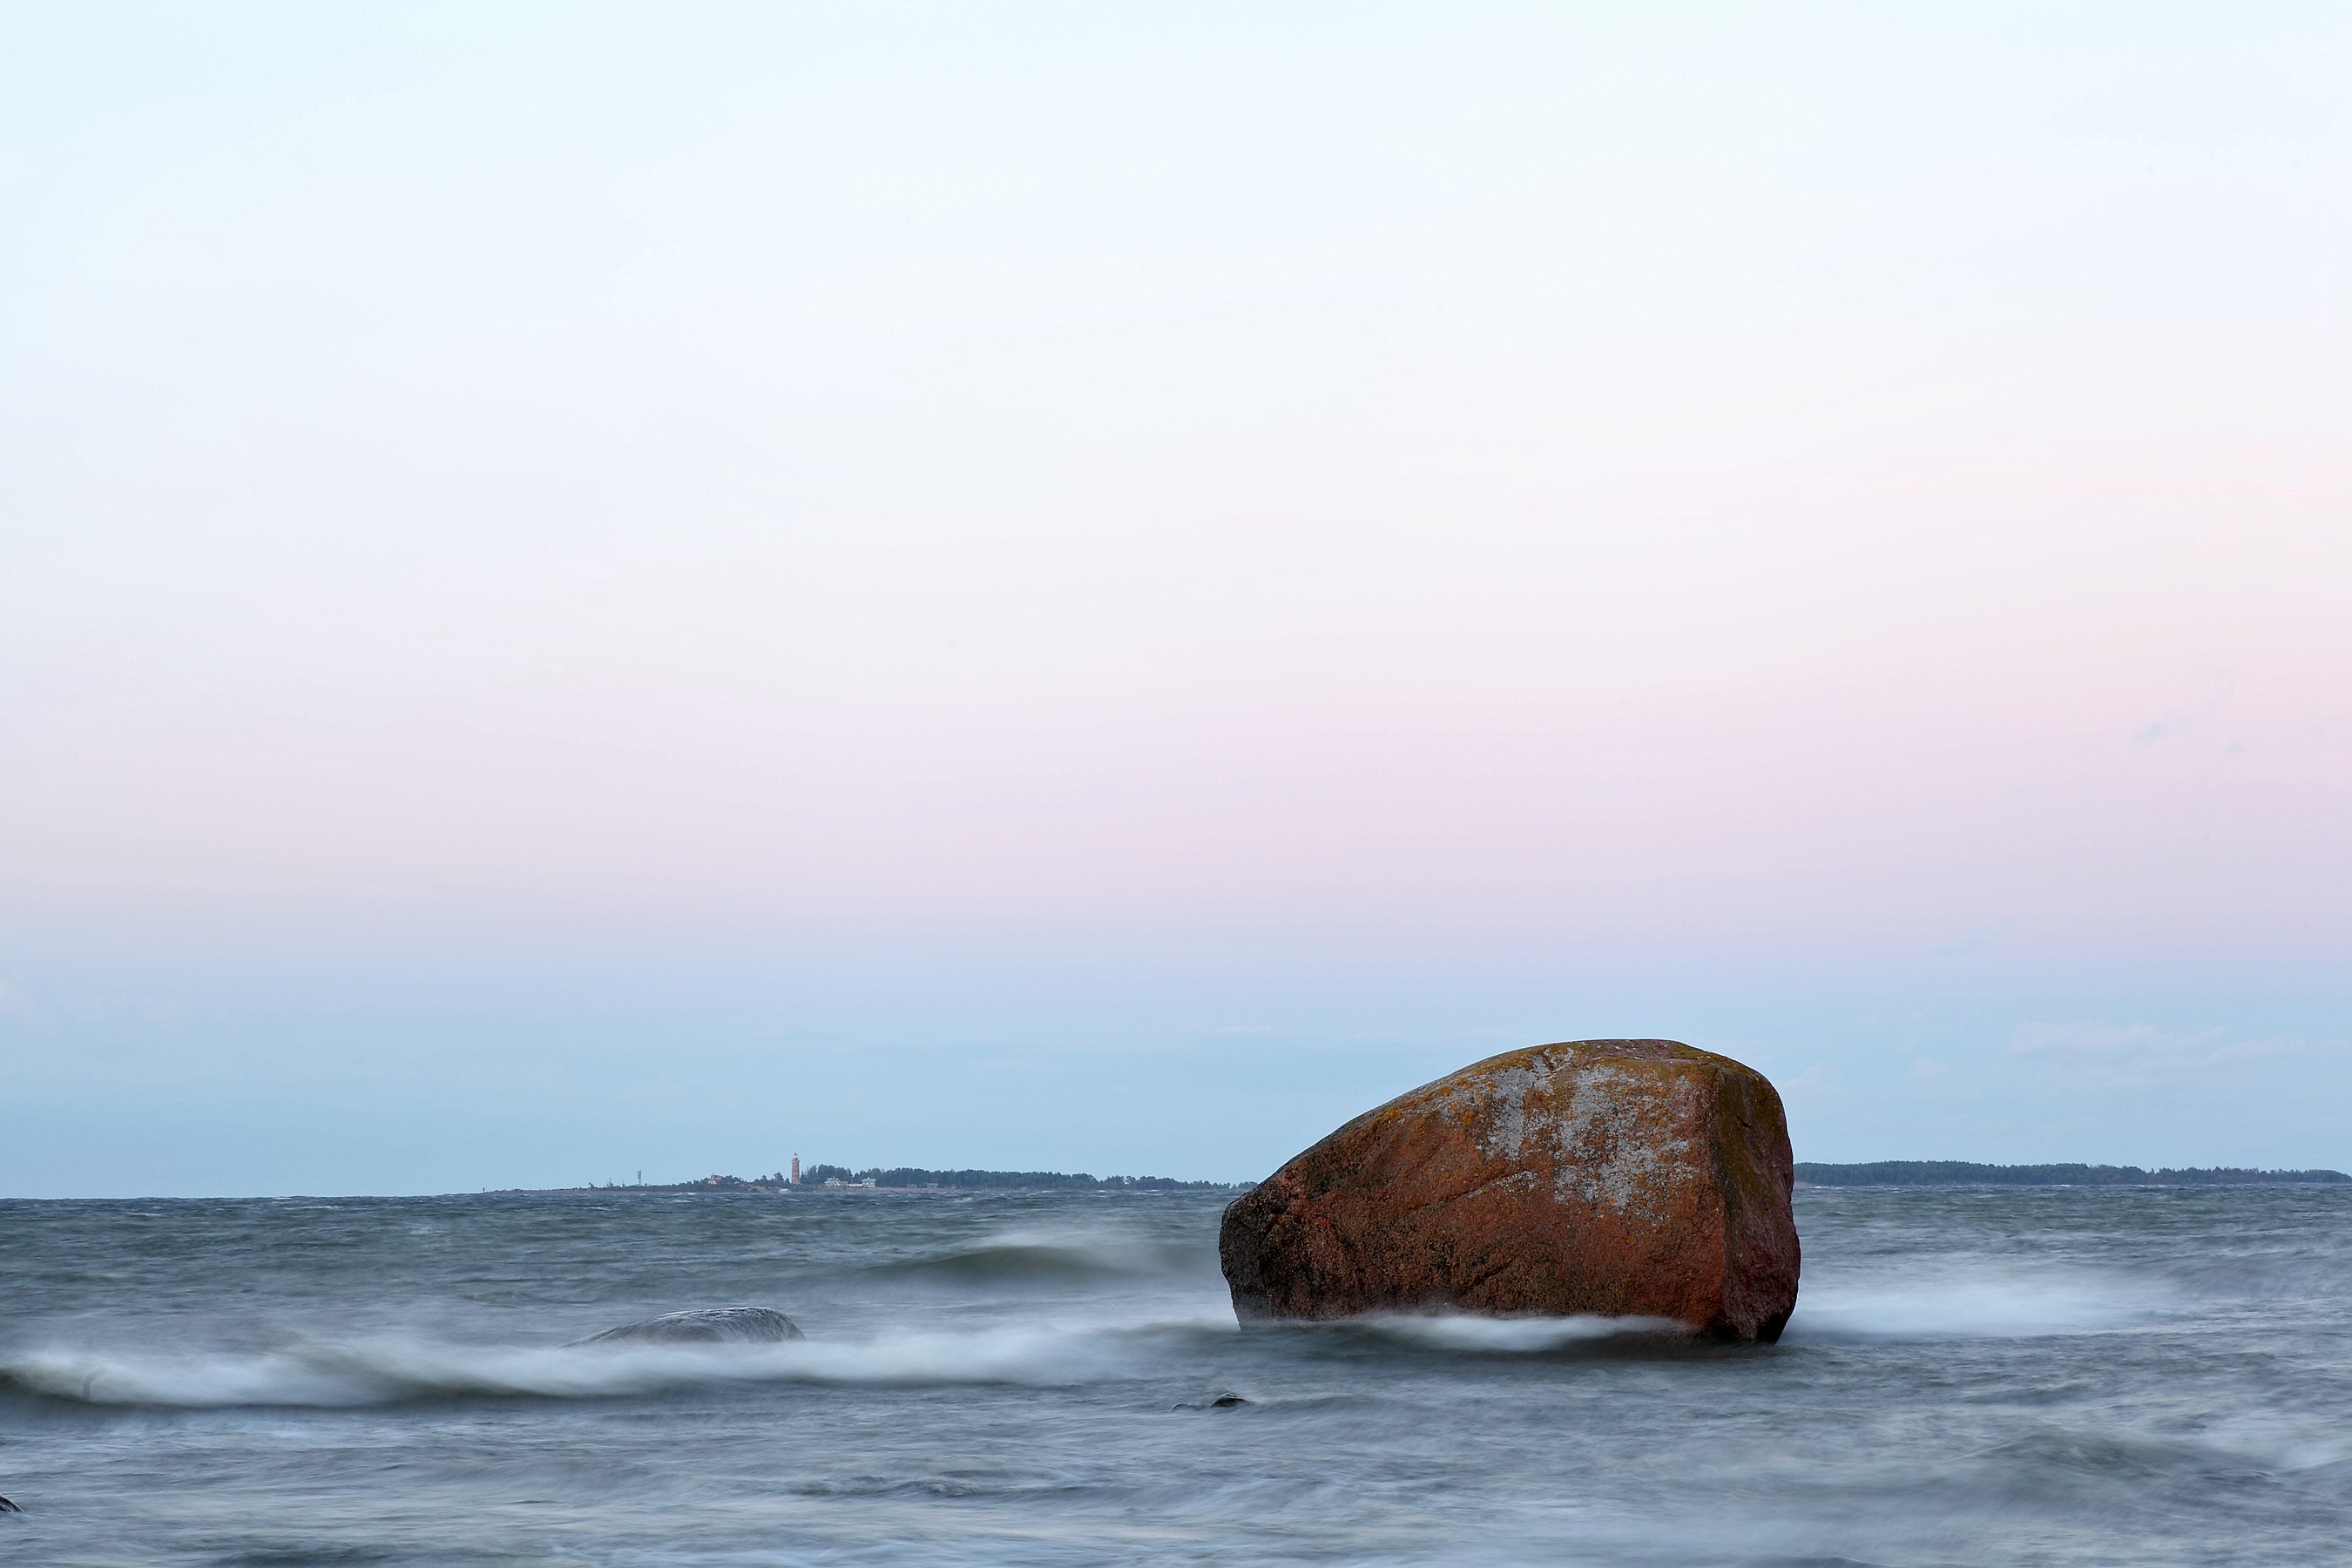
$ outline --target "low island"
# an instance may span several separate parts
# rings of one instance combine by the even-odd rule
[[[747,1178],[719,1173],[680,1183],[617,1182],[548,1191],[583,1192],[629,1191],[656,1193],[781,1193],[816,1190],[886,1190],[942,1193],[1072,1191],[1139,1192],[1223,1192],[1243,1190],[1255,1184],[1180,1180],[1160,1176],[1094,1175],[1085,1173],[989,1171],[971,1169],[940,1170],[909,1167],[853,1169],[845,1166],[820,1163],[798,1170]]]
[[[2352,1176],[2334,1170],[2266,1170],[2231,1167],[2144,1169],[2137,1166],[2064,1163],[2004,1165],[1957,1161],[1897,1161],[1853,1163],[1797,1163],[1794,1168],[1797,1187],[1820,1187],[1993,1185],[2072,1186],[2194,1186],[2348,1183]]]

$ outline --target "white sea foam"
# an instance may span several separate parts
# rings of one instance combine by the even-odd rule
[[[0,1364],[0,1384],[22,1392],[96,1404],[204,1407],[252,1405],[359,1406],[438,1397],[494,1396],[587,1399],[634,1396],[698,1385],[792,1383],[845,1384],[996,1384],[1055,1386],[1143,1373],[1135,1345],[1139,1331],[1194,1329],[1192,1324],[1065,1325],[996,1328],[966,1332],[903,1332],[868,1339],[808,1340],[774,1344],[516,1347],[457,1346],[393,1339],[309,1343],[257,1353],[133,1354],[54,1350],[19,1355]]]
[[[2146,1324],[2165,1316],[2171,1303],[2165,1293],[2143,1281],[2074,1273],[2011,1271],[2000,1273],[1943,1273],[1896,1278],[1875,1276],[1806,1279],[1785,1338],[1790,1342],[2011,1338],[2108,1331]]]
[[[58,1347],[20,1352],[0,1363],[0,1389],[99,1405],[195,1407],[275,1406],[352,1407],[452,1397],[625,1398],[698,1386],[795,1383],[838,1385],[1000,1384],[1052,1387],[1153,1375],[1166,1367],[1152,1345],[1236,1331],[1222,1306],[1190,1316],[1064,1318],[959,1331],[903,1330],[861,1337],[820,1337],[775,1344],[505,1346],[448,1343],[394,1337],[305,1342],[254,1352],[133,1352]],[[2017,1274],[1809,1280],[1786,1340],[1790,1343],[2014,1337],[2103,1331],[2150,1321],[2165,1312],[2165,1301],[2146,1286],[2085,1276]],[[1307,1333],[1336,1329],[1418,1350],[1472,1354],[1539,1354],[1617,1339],[1683,1334],[1684,1325],[1654,1318],[1504,1318],[1394,1315],[1297,1327]]]
[[[1164,1351],[1191,1351],[1240,1331],[1222,1304],[1192,1316],[1070,1318],[953,1331],[896,1331],[868,1337],[823,1337],[770,1344],[580,1344],[525,1347],[446,1343],[395,1337],[304,1342],[260,1352],[161,1353],[51,1348],[21,1352],[0,1363],[0,1389],[97,1405],[193,1407],[277,1406],[354,1407],[452,1397],[626,1398],[699,1386],[794,1383],[839,1385],[1000,1384],[1052,1387],[1160,1375],[1170,1370]],[[1591,1317],[1488,1319],[1467,1316],[1381,1316],[1296,1328],[1307,1333],[1338,1330],[1421,1350],[1470,1353],[1538,1353],[1620,1337],[1684,1333],[1683,1326],[1662,1319]]]
[[[1687,1325],[1665,1319],[1637,1317],[1485,1318],[1464,1315],[1385,1316],[1350,1320],[1349,1324],[1421,1347],[1466,1352],[1540,1352],[1615,1338],[1688,1334]]]

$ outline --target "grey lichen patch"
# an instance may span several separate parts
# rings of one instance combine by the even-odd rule
[[[1549,1078],[1542,1093],[1514,1096],[1516,1116],[1497,1119],[1510,1132],[1510,1157],[1522,1158],[1531,1135],[1550,1157],[1556,1198],[1624,1211],[1688,1168],[1696,1152],[1689,1135],[1694,1086],[1678,1075],[1662,1081],[1656,1073],[1604,1062],[1570,1066]],[[1491,1143],[1489,1153],[1504,1152]]]
[[[1670,1042],[1566,1042],[1530,1049],[1477,1066],[1392,1103],[1390,1110],[1438,1115],[1461,1129],[1488,1160],[1503,1166],[1546,1166],[1555,1200],[1625,1212],[1651,1201],[1676,1181],[1700,1175],[1707,1095],[1693,1067],[1717,1059]],[[1527,1184],[1517,1181],[1480,1184],[1476,1190]]]
[[[1556,1195],[1622,1211],[1688,1167],[1695,1151],[1687,1135],[1672,1135],[1689,1127],[1690,1079],[1657,1080],[1656,1075],[1614,1068],[1590,1068],[1573,1077],[1568,1112],[1552,1125],[1552,1147],[1559,1158],[1551,1185]]]
[[[1563,1047],[1529,1051],[1524,1059],[1452,1082],[1436,1096],[1436,1104],[1474,1126],[1480,1152],[1497,1163],[1522,1166],[1533,1156],[1550,1165],[1556,1198],[1622,1211],[1639,1203],[1657,1184],[1688,1169],[1696,1148],[1689,1136],[1697,1089],[1683,1072],[1662,1075],[1647,1063],[1627,1063]]]
[[[1528,1067],[1516,1067],[1496,1071],[1485,1084],[1465,1083],[1446,1097],[1449,1104],[1486,1110],[1488,1120],[1477,1141],[1487,1154],[1515,1163],[1523,1156],[1530,1113],[1529,1100],[1548,1089],[1552,1074]],[[1548,1113],[1539,1104],[1535,1113],[1539,1121]]]

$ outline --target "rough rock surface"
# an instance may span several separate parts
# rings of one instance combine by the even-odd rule
[[[635,1342],[651,1343],[773,1342],[803,1338],[803,1331],[785,1315],[762,1308],[738,1307],[723,1309],[677,1311],[615,1328],[575,1342],[582,1344]]]
[[[1326,1319],[1371,1312],[1465,1311],[1488,1314],[1643,1316],[1675,1320],[1714,1338],[1769,1342],[1778,1338],[1796,1301],[1801,1252],[1790,1210],[1793,1163],[1780,1098],[1765,1077],[1737,1061],[1670,1040],[1593,1040],[1528,1047],[1480,1061],[1356,1118],[1292,1160],[1223,1213],[1220,1257],[1241,1320]]]

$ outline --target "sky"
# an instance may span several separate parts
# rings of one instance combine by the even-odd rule
[[[766,1172],[804,1160],[1255,1178],[1366,1107],[1492,1052],[1559,1038],[1675,1037],[1758,1066],[1783,1093],[1798,1156],[2352,1166],[2352,12],[2321,5],[5,5],[0,30],[0,1196],[426,1192]]]

